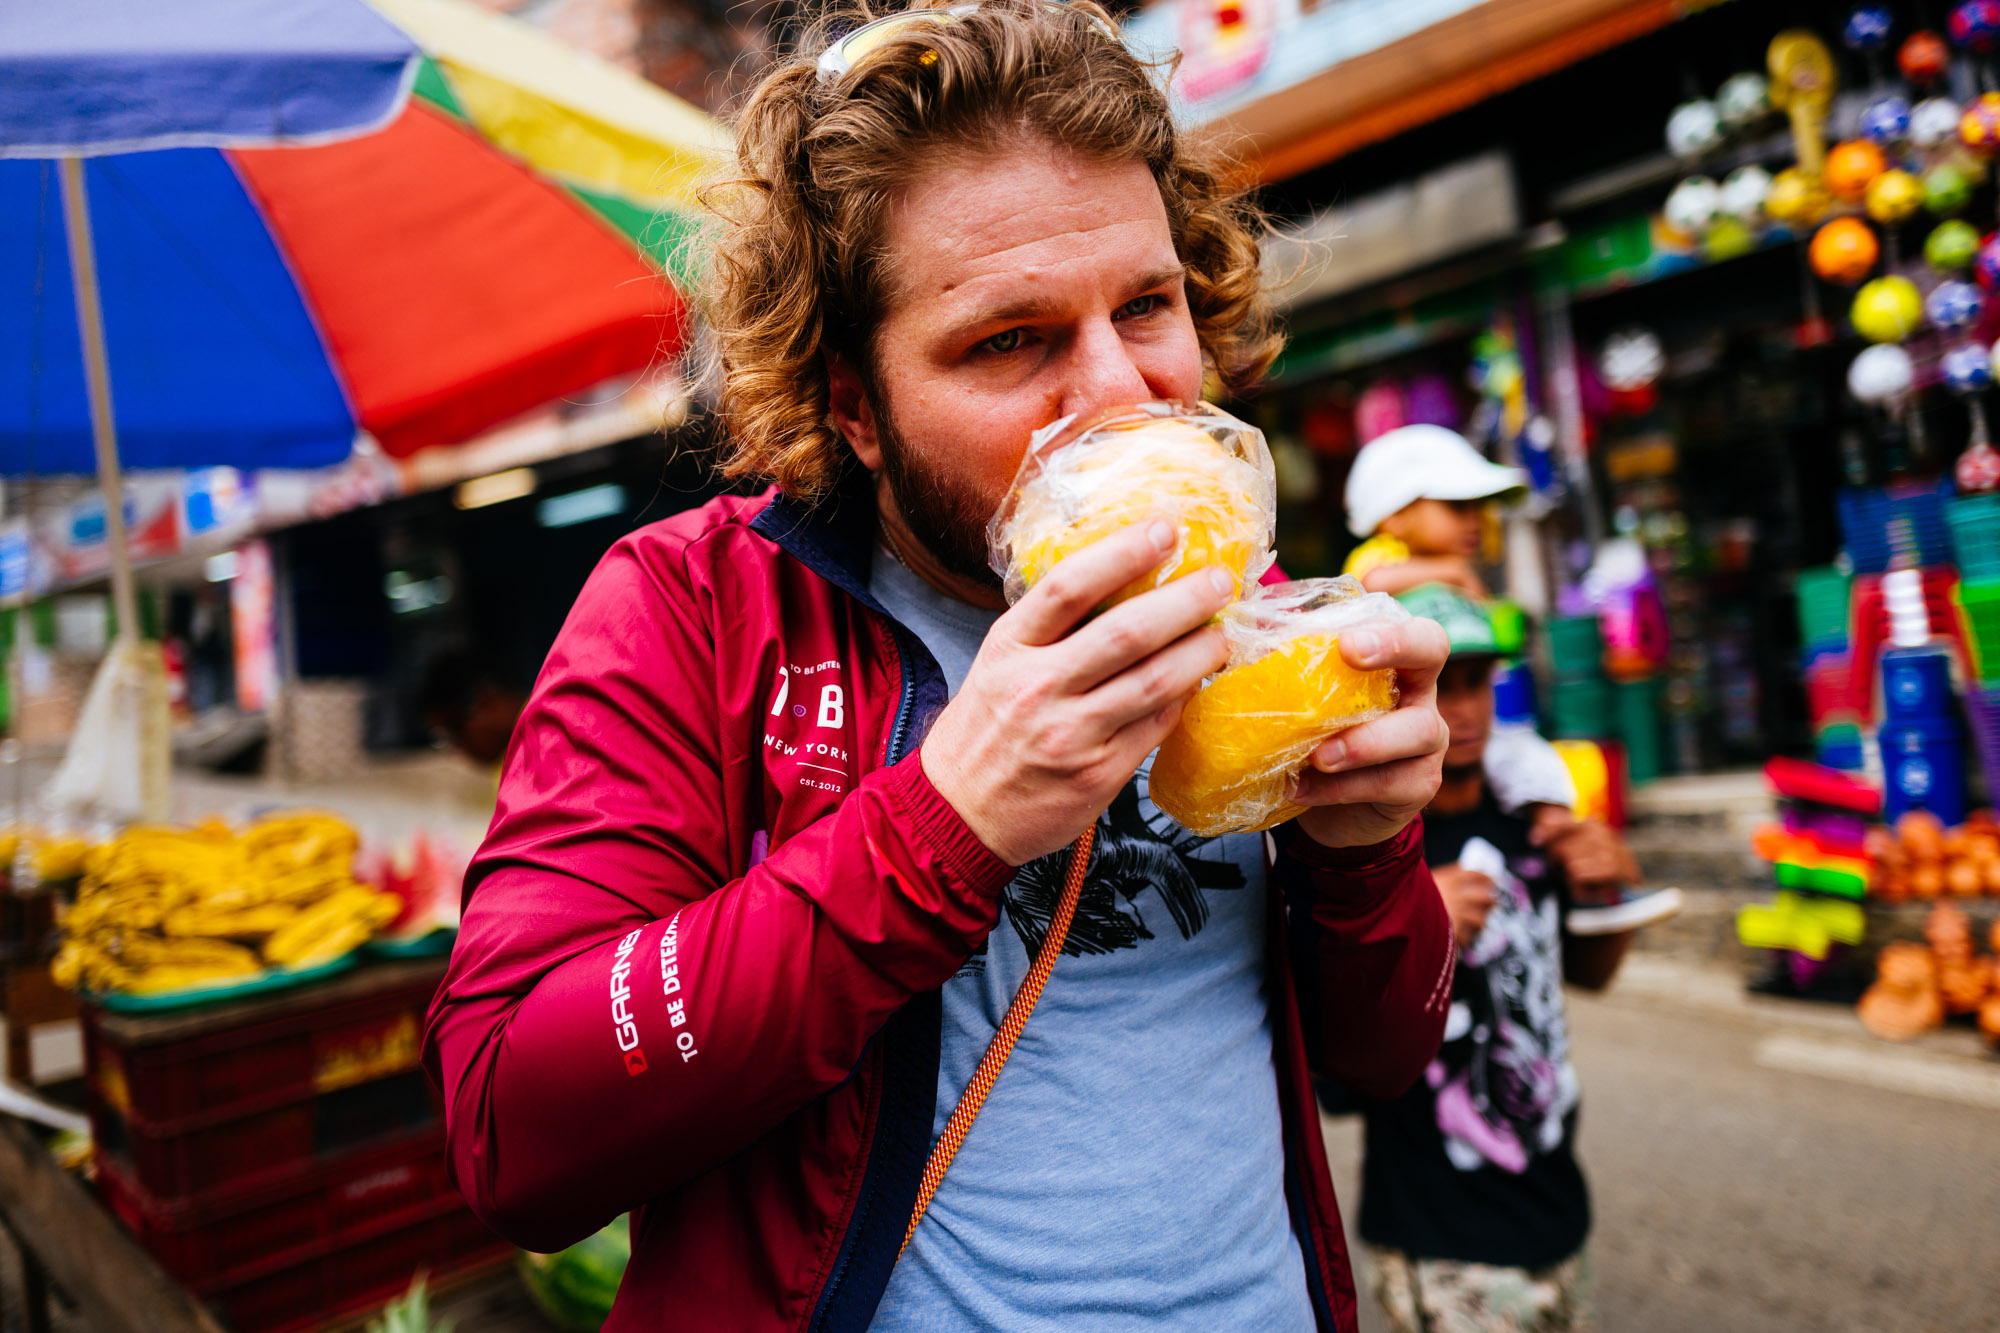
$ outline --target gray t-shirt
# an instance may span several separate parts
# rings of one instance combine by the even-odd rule
[[[1172,822],[1144,794],[1150,760],[1100,820],[1092,865],[1066,945],[1038,1005],[889,1283],[872,1329],[1053,1331],[1250,1329],[1278,1333],[1314,1328],[1303,1262],[1284,1201],[1281,1126],[1266,995],[1266,859],[1261,833],[1200,840]],[[933,1140],[941,1131],[1021,982],[1061,892],[1068,850],[1031,862],[1002,893],[1001,919],[987,942],[943,987],[943,1039]],[[870,591],[936,656],[955,696],[995,615],[945,597],[878,549]]]

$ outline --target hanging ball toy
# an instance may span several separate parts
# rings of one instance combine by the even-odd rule
[[[1872,181],[1865,192],[1864,205],[1869,217],[1886,226],[1897,225],[1914,215],[1921,208],[1924,198],[1924,188],[1914,176],[1900,169],[1890,169]]]
[[[1973,261],[1974,275],[1981,287],[1989,292],[2000,288],[2000,233],[1992,233],[1983,239]]]
[[[1993,372],[1989,349],[1979,344],[1967,342],[1949,349],[1940,360],[1940,372],[1948,388],[1954,393],[1964,396],[1980,393],[1993,384]]]
[[[1666,141],[1670,152],[1679,159],[1697,159],[1720,144],[1722,137],[1721,117],[1714,103],[1699,99],[1679,105],[1669,117],[1666,129]]]
[[[1960,107],[1948,98],[1932,97],[1917,103],[1913,109],[1909,137],[1912,143],[1922,149],[1936,149],[1956,140],[1961,112]]]
[[[1912,111],[1909,100],[1901,95],[1893,94],[1874,99],[1863,108],[1859,124],[1862,137],[1888,147],[1901,142],[1909,135]]]
[[[1914,379],[1914,367],[1908,354],[1902,347],[1892,344],[1877,344],[1862,351],[1851,364],[1848,374],[1848,387],[1853,396],[1864,403],[1883,404],[1902,398],[1910,392]]]
[[[1925,312],[1930,322],[1939,329],[1954,330],[1966,328],[1976,323],[1983,309],[1983,295],[1972,283],[1957,279],[1951,279],[1939,284],[1925,300]]]
[[[2000,93],[1985,93],[1967,105],[1960,118],[1958,128],[1959,141],[1969,150],[1982,155],[1991,155],[2000,145]]]
[[[1893,28],[1893,17],[1887,8],[1875,5],[1862,5],[1855,8],[1847,18],[1843,31],[1843,42],[1852,49],[1864,52],[1878,51],[1886,45]]]
[[[1720,189],[1710,177],[1694,176],[1681,181],[1670,194],[1663,207],[1663,216],[1668,225],[1676,231],[1688,236],[1698,238],[1705,234],[1720,212]]]
[[[1966,50],[1976,54],[1983,54],[1992,50],[2000,35],[2000,0],[1964,0],[1950,13],[1947,29],[1953,42]]]
[[[1857,332],[1870,341],[1880,343],[1897,343],[1908,337],[1918,327],[1922,317],[1922,298],[1914,284],[1902,276],[1890,275],[1871,280],[1858,291],[1850,311],[1850,318]]]
[[[1919,30],[1905,40],[1898,52],[1898,66],[1905,78],[1916,84],[1927,84],[1941,77],[1949,66],[1949,50],[1943,38],[1932,30]]]
[[[1827,153],[1822,176],[1824,186],[1835,198],[1851,203],[1860,203],[1869,184],[1887,169],[1887,160],[1880,145],[1867,140],[1850,140],[1835,145]]]
[[[1768,82],[1763,74],[1753,71],[1745,71],[1728,77],[1717,91],[1714,103],[1724,126],[1731,129],[1740,129],[1758,120],[1770,110]]]
[[[1760,219],[1772,187],[1772,177],[1766,170],[1755,165],[1746,165],[1731,172],[1722,182],[1720,188],[1720,207],[1723,214],[1753,227]]]
[[[1924,258],[1932,268],[1945,273],[1960,273],[1970,267],[1980,247],[1980,238],[1976,228],[1963,220],[1953,219],[1939,224],[1926,239],[1924,247]]]
[[[1840,217],[1827,222],[1814,235],[1809,246],[1809,260],[1814,271],[1824,280],[1841,285],[1851,285],[1862,281],[1877,263],[1880,253],[1879,243],[1873,230],[1860,220],[1852,217]]]
[[[1796,229],[1810,226],[1826,213],[1832,203],[1820,182],[1800,168],[1792,167],[1780,171],[1774,178],[1764,204],[1767,215],[1774,220]]]
[[[1965,168],[1954,162],[1945,162],[1933,167],[1923,177],[1922,186],[1924,206],[1935,215],[1948,215],[1960,211],[1970,202],[1976,181]]]
[[[1714,262],[1735,258],[1748,253],[1756,247],[1756,237],[1750,225],[1741,218],[1725,212],[1711,226],[1704,240],[1704,252],[1708,259]]]

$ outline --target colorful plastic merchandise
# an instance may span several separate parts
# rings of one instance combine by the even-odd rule
[[[1857,574],[1881,574],[1889,569],[1950,564],[1953,558],[1945,505],[1955,490],[1949,478],[1933,483],[1904,483],[1878,488],[1847,488],[1838,495],[1838,507],[1845,548]]]
[[[2000,582],[2000,494],[1956,497],[1946,504],[1946,516],[1956,563],[1963,578],[1969,582]]]
[[[2000,689],[1968,688],[1964,695],[1966,714],[1990,801],[2000,801]]]
[[[1801,570],[1795,588],[1798,624],[1804,659],[1809,664],[1828,654],[1844,654],[1849,646],[1849,637],[1852,579],[1837,567],[1827,566]]]
[[[1962,635],[1969,648],[1969,667],[1972,675],[1986,686],[2000,686],[2000,579],[1966,579],[1956,585],[1953,594]]]
[[[1876,697],[1880,655],[1887,644],[1889,626],[1880,573],[1856,577],[1853,588],[1849,674],[1850,682],[1850,704],[1856,717],[1865,724],[1880,720]],[[1920,569],[1927,615],[1934,636],[1942,637],[1957,653],[1963,676],[1971,677],[1974,654],[1960,609],[1958,571],[1948,564]]]
[[[1835,944],[1852,945],[1861,943],[1866,934],[1866,911],[1857,903],[1838,901],[1813,895],[1780,890],[1774,904],[1749,904],[1739,909],[1736,920],[1738,939],[1747,947],[1786,950],[1804,955],[1816,962],[1826,960]]]
[[[1551,743],[1569,771],[1578,795],[1575,813],[1579,819],[1600,821],[1615,829],[1625,828],[1627,816],[1626,782],[1622,746],[1583,739],[1558,739]]]
[[[1761,827],[1753,837],[1753,851],[1773,866],[1777,883],[1784,889],[1857,900],[1866,895],[1872,869],[1866,846],[1867,830],[1881,809],[1881,791],[1841,771],[1779,756],[1765,765],[1766,782],[1781,801],[1783,824]]]

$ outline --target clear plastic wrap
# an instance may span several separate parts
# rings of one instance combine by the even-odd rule
[[[1231,651],[1227,665],[1188,703],[1177,726],[1158,749],[1150,776],[1150,796],[1157,806],[1195,834],[1211,837],[1230,832],[1268,829],[1303,810],[1291,800],[1297,776],[1314,749],[1332,734],[1389,713],[1397,701],[1394,670],[1361,671],[1349,666],[1337,651],[1339,633],[1359,624],[1408,621],[1412,615],[1388,594],[1366,592],[1358,580],[1345,576],[1260,587],[1222,612],[1221,623]]]
[[[1156,569],[1117,592],[1102,605],[1108,607],[1208,565],[1220,565],[1236,576],[1238,591],[1251,586],[1272,562],[1276,501],[1273,463],[1262,432],[1204,403],[1186,407],[1156,402],[1122,410],[1086,425],[1067,417],[1035,433],[1008,497],[987,528],[991,563],[1004,579],[1008,602],[1016,601],[1064,557],[1133,523],[1159,517],[1176,525],[1177,545]]]

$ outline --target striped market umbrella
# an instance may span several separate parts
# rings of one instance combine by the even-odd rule
[[[676,356],[686,336],[686,313],[668,278],[699,174],[728,141],[707,115],[632,75],[570,51],[530,27],[457,0],[380,0],[366,16],[422,52],[401,79],[414,92],[369,133],[183,133],[184,146],[153,149],[129,127],[102,141],[51,141],[48,117],[17,129],[1,93],[0,208],[0,473],[53,475],[93,471],[91,417],[60,200],[60,156],[82,156],[121,462],[126,468],[318,466],[342,461],[365,430],[393,457],[465,440],[510,418]],[[237,92],[268,95],[252,81],[182,77],[178,108]],[[202,0],[202,8],[297,9],[301,0]],[[336,85],[324,62],[293,61]],[[140,63],[156,75],[172,54]],[[14,76],[0,53],[0,86]]]
[[[687,216],[693,179],[726,141],[711,120],[649,84],[456,0],[116,0],[0,5],[0,475],[96,474],[102,489],[119,639],[93,685],[50,799],[106,818],[161,817],[167,777],[164,676],[158,653],[139,639],[119,469],[317,467],[346,459],[362,431],[395,456],[466,439],[515,416],[677,355],[686,333],[685,310],[662,273]]]

